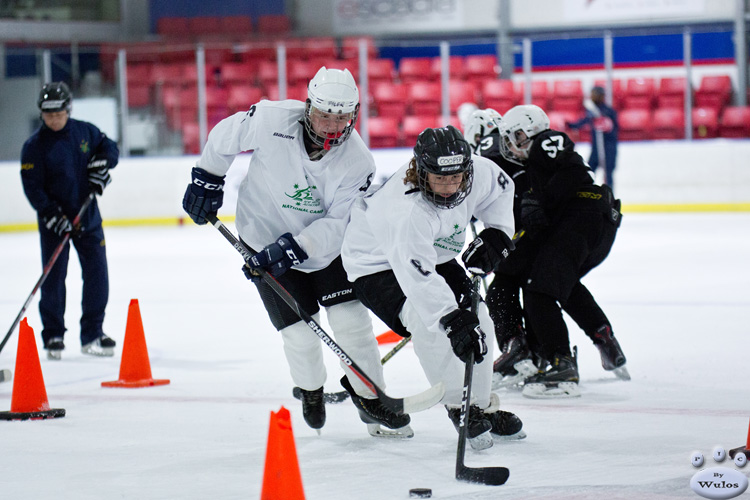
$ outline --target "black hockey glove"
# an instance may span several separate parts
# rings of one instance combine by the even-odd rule
[[[465,363],[469,361],[469,355],[474,352],[474,363],[480,363],[487,352],[487,346],[485,342],[485,335],[480,327],[478,317],[473,313],[469,311],[461,309],[457,309],[440,318],[440,325],[444,328],[447,335],[450,340],[454,354]]]
[[[73,231],[72,225],[68,218],[63,214],[62,210],[59,206],[54,209],[49,211],[44,215],[42,217],[43,222],[46,229],[53,232],[60,237],[63,237],[64,235]]]
[[[549,221],[539,199],[534,195],[529,192],[523,194],[521,205],[521,221],[524,229],[528,232],[536,232],[549,225]]]
[[[474,274],[486,274],[491,272],[506,259],[515,248],[513,241],[501,230],[493,228],[487,228],[480,232],[477,238],[470,243],[467,249],[462,255],[462,259],[464,264],[467,269]]]
[[[275,243],[268,245],[261,251],[254,255],[247,263],[251,268],[262,268],[269,272],[276,277],[283,275],[289,269],[293,266],[298,265],[306,260],[308,256],[301,248],[294,239],[291,233],[285,233],[277,239]]]
[[[182,202],[183,208],[194,222],[199,225],[206,224],[209,214],[215,214],[222,205],[223,201],[223,196],[224,176],[220,177],[209,173],[195,166],[192,170],[192,181],[187,188]]]
[[[99,155],[94,155],[87,166],[88,181],[91,191],[99,195],[102,195],[104,190],[111,181],[111,177],[109,173],[109,162],[107,158]]]

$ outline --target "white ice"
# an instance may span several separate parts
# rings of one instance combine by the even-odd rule
[[[286,407],[290,412],[306,499],[407,499],[410,487],[432,488],[434,499],[652,499],[699,498],[689,487],[692,451],[701,451],[711,467],[713,447],[732,448],[745,445],[749,420],[750,312],[750,214],[626,214],[610,258],[583,279],[608,314],[627,357],[632,382],[619,381],[601,368],[598,352],[578,328],[571,324],[571,341],[578,345],[582,397],[575,400],[542,401],[526,399],[516,392],[500,392],[503,408],[520,415],[529,438],[516,442],[499,442],[484,452],[467,451],[467,466],[508,466],[511,476],[503,487],[468,484],[454,480],[457,435],[441,406],[411,416],[415,438],[401,441],[370,438],[350,402],[327,406],[328,419],[320,437],[303,422],[300,405],[291,395],[292,384],[280,343],[253,287],[240,272],[241,258],[216,230],[208,226],[105,228],[112,287],[104,330],[119,342],[115,358],[97,359],[79,354],[80,273],[74,252],[69,266],[66,350],[61,361],[48,361],[41,346],[37,296],[26,313],[34,330],[49,403],[68,412],[63,419],[0,423],[0,497],[4,499],[233,499],[261,497],[270,412]],[[42,271],[36,232],[0,234],[0,335],[6,332]],[[139,300],[153,377],[171,379],[170,385],[135,389],[102,388],[101,382],[117,379],[130,299]],[[385,365],[388,394],[401,397],[424,390],[428,385],[410,345]],[[15,368],[18,335],[16,331],[0,355],[0,368]],[[332,352],[326,349],[329,374],[326,391],[339,391],[340,371]],[[13,383],[0,383],[0,411],[10,410]],[[375,322],[376,334],[387,330],[381,322]]]

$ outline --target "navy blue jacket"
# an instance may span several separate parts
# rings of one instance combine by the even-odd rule
[[[116,166],[119,156],[119,151],[116,143],[110,139],[95,126],[87,122],[69,118],[64,128],[58,132],[53,131],[43,124],[23,145],[21,156],[21,175],[24,191],[33,208],[37,211],[39,218],[54,212],[58,206],[69,219],[73,220],[90,191],[88,183],[87,165],[95,155],[108,159],[110,168]],[[95,199],[81,219],[81,225],[86,228],[94,228],[102,223]]]

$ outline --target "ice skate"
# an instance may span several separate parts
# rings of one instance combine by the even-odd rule
[[[349,393],[360,415],[360,419],[367,424],[368,433],[374,437],[405,438],[410,438],[414,435],[413,431],[409,425],[410,421],[410,416],[406,414],[402,415],[398,415],[388,408],[384,406],[379,399],[369,399],[359,396],[354,390],[346,376],[341,378],[341,384]]]
[[[468,421],[467,423],[468,427],[467,440],[473,450],[481,450],[489,448],[493,446],[493,441],[490,432],[492,429],[492,424],[481,409],[474,404],[469,407]],[[457,431],[459,431],[460,425],[461,407],[446,407],[448,415]]]
[[[47,351],[47,358],[53,360],[61,360],[61,354],[65,347],[62,337],[53,337],[44,346]]]
[[[630,380],[630,376],[626,367],[626,358],[622,350],[609,325],[602,325],[593,335],[594,344],[600,352],[602,364],[604,370],[611,371],[622,380]]]
[[[323,387],[310,391],[300,389],[303,414],[304,419],[308,426],[316,430],[320,434],[319,430],[324,426],[326,419],[325,403],[323,397]]]
[[[116,342],[103,333],[100,337],[89,343],[82,346],[81,351],[84,354],[101,357],[110,357],[114,356],[114,349],[116,345]]]
[[[521,384],[529,377],[535,374],[537,370],[531,359],[532,355],[522,335],[516,335],[507,340],[503,345],[501,351],[501,355],[497,358],[493,364],[493,370],[492,389],[509,388]]]
[[[574,355],[554,355],[552,362],[542,363],[538,373],[527,380],[522,391],[523,396],[534,399],[565,398],[580,397],[580,391],[578,385],[579,378],[577,366],[577,361],[574,347]]]

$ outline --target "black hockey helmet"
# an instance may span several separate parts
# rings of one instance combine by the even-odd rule
[[[72,105],[72,94],[68,86],[65,82],[51,82],[44,85],[41,89],[37,103],[39,109],[43,112],[58,112],[64,110],[70,112]]]
[[[452,125],[439,128],[428,128],[421,132],[414,148],[414,156],[417,170],[418,186],[424,197],[439,208],[449,209],[459,205],[471,191],[473,176],[473,164],[471,148],[460,132]],[[452,195],[447,197],[433,193],[427,179],[428,173],[444,176],[454,175],[459,173],[463,174],[463,180],[458,190]]]

